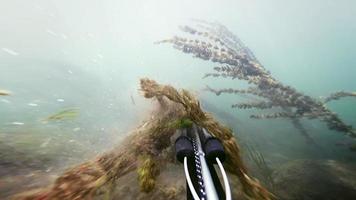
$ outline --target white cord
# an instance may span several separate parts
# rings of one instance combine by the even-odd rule
[[[194,199],[195,200],[200,200],[199,196],[198,196],[197,192],[196,192],[191,180],[189,173],[187,161],[187,157],[184,157],[184,168],[187,181],[188,185]]]
[[[230,187],[226,173],[221,162],[220,162],[219,158],[216,158],[216,160],[222,174],[224,183],[226,198],[226,200],[231,200],[231,192]]]

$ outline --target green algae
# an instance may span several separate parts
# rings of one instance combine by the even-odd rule
[[[193,123],[193,121],[188,118],[180,118],[182,119],[178,119],[173,121],[168,125],[170,129],[171,128],[176,129],[184,128],[188,128],[192,127]]]
[[[151,156],[147,155],[140,157],[141,163],[141,164],[137,170],[138,178],[140,187],[142,191],[147,193],[148,192],[152,191],[155,187],[156,183],[156,178],[159,173],[159,170],[155,161]]]

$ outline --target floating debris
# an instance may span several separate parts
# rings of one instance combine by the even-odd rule
[[[97,57],[101,59],[103,59],[103,55],[101,54],[97,54]]]
[[[72,130],[75,132],[80,131],[82,129],[79,127],[77,127]]]
[[[0,101],[5,103],[9,103],[8,104],[12,102],[6,99],[1,99]]]
[[[27,105],[34,107],[37,107],[39,105],[35,103],[28,103]]]
[[[3,51],[13,56],[15,56],[19,55],[19,53],[13,50],[6,48],[2,48],[2,52]]]
[[[146,126],[148,123],[149,122],[145,122],[141,127],[143,128],[146,127]]]
[[[59,35],[52,30],[48,29],[47,29],[46,32],[51,35],[56,37]]]
[[[131,99],[131,103],[134,105],[136,105],[135,101],[131,93],[130,97]]]
[[[11,92],[6,90],[1,90],[0,88],[0,96],[7,96],[11,95]]]
[[[59,35],[65,40],[68,38],[65,34],[64,35],[63,33]]]
[[[48,117],[44,120],[42,121],[58,121],[74,119],[79,115],[79,110],[77,109],[68,109],[61,111]]]
[[[93,58],[90,60],[94,63],[98,63],[98,60],[94,58]]]

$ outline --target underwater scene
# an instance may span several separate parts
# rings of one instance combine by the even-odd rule
[[[356,63],[355,59],[356,33],[356,0],[315,0],[311,1],[271,0],[267,1],[249,0],[109,0],[103,1],[1,0],[0,8],[0,199],[39,200],[131,200],[240,199],[271,200],[356,200]]]

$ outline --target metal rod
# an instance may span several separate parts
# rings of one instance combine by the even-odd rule
[[[195,124],[192,128],[195,141],[196,141],[197,149],[196,155],[199,156],[200,160],[201,169],[196,169],[201,171],[204,184],[205,191],[207,200],[217,200],[219,199],[210,173],[209,168],[205,159],[205,154],[202,148],[202,146],[198,132],[196,125]]]

